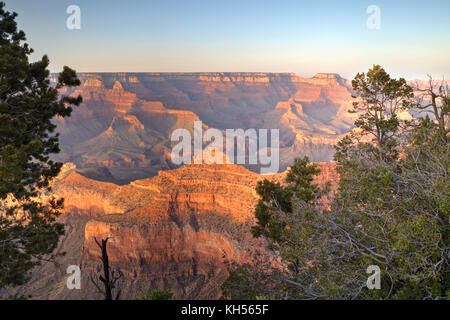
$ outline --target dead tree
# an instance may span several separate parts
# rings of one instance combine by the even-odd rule
[[[90,276],[90,279],[100,293],[104,295],[105,300],[113,300],[113,296],[112,292],[116,287],[116,282],[122,277],[122,273],[120,271],[111,270],[109,265],[109,261],[107,251],[107,243],[110,238],[102,239],[100,243],[95,237],[94,239],[99,247],[102,253],[102,257],[101,258],[103,266],[103,275],[99,275],[99,281],[103,282],[104,288],[103,290],[100,285],[94,280],[92,276]],[[119,289],[118,292],[114,300],[119,300],[121,292]]]
[[[448,118],[450,110],[450,93],[449,82],[445,80],[440,81],[436,81],[429,75],[429,79],[426,85],[421,85],[418,81],[414,85],[414,90],[416,91],[417,109],[420,111],[432,114],[439,128],[445,138],[450,132]]]

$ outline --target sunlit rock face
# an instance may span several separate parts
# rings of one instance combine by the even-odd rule
[[[94,240],[109,237],[110,263],[125,275],[124,287],[130,290],[124,294],[131,298],[140,292],[134,286],[138,283],[162,289],[171,289],[179,298],[212,299],[220,297],[220,284],[228,277],[223,257],[241,263],[252,263],[252,253],[256,252],[265,253],[270,260],[265,241],[254,239],[250,233],[250,227],[255,223],[254,208],[259,198],[255,191],[256,183],[264,178],[284,181],[285,173],[271,176],[261,176],[237,165],[210,165],[203,164],[184,166],[176,170],[162,171],[153,178],[135,181],[125,186],[119,187],[107,184],[102,188],[94,188],[102,193],[104,207],[111,206],[116,214],[98,216],[88,221],[85,227],[81,264],[85,270],[95,271],[98,266],[100,252]],[[333,180],[333,190],[337,179],[333,163],[321,163],[322,174],[317,177],[316,182],[321,185]],[[84,181],[86,189],[81,194],[92,194],[85,178],[77,177]],[[103,188],[111,189],[111,193],[104,193]],[[76,179],[77,173],[65,179]]]
[[[296,156],[308,155],[312,161],[332,161],[335,142],[351,129],[354,119],[346,112],[351,104],[351,91],[349,82],[336,74],[318,74],[312,78],[303,78],[291,73],[103,73],[91,74],[84,73],[79,75],[82,85],[73,92],[68,90],[64,93],[81,94],[84,99],[83,105],[75,109],[72,116],[67,119],[56,119],[61,138],[62,150],[58,160],[74,162],[85,176],[117,183],[124,183],[156,175],[158,171],[177,168],[171,161],[170,154],[173,145],[169,138],[175,129],[184,128],[192,132],[194,120],[202,120],[204,128],[231,129],[267,128],[280,130],[280,170],[286,169]]]
[[[153,178],[135,181],[115,191],[121,194],[120,198],[130,198],[125,204],[125,213],[101,216],[87,222],[82,253],[82,266],[88,270],[95,270],[99,260],[99,251],[94,239],[110,237],[110,262],[122,271],[130,283],[140,282],[174,291],[179,296],[185,298],[218,298],[220,294],[220,286],[227,274],[223,259],[224,255],[239,262],[250,262],[250,254],[256,250],[264,251],[265,246],[262,241],[253,239],[249,231],[254,222],[253,209],[258,199],[255,190],[256,183],[263,177],[236,165],[186,165],[179,169],[161,172]],[[139,293],[131,291],[130,295]]]
[[[220,287],[227,276],[227,270],[224,264],[224,256],[231,261],[252,263],[252,254],[258,252],[272,259],[263,240],[255,240],[250,232],[250,227],[255,224],[254,209],[258,199],[255,189],[257,182],[265,178],[281,182],[285,180],[286,172],[269,176],[263,176],[236,165],[229,164],[219,165],[188,165],[177,169],[159,172],[155,177],[134,181],[126,185],[119,185],[92,180],[77,173],[76,166],[69,163],[64,166],[59,176],[52,184],[52,196],[65,198],[65,208],[61,221],[66,224],[66,233],[61,240],[56,253],[66,252],[56,267],[51,263],[45,263],[34,270],[32,280],[25,286],[6,293],[32,294],[35,299],[102,299],[89,278],[101,272],[100,251],[95,241],[109,237],[108,249],[111,266],[124,274],[118,285],[122,290],[122,299],[134,299],[153,289],[171,289],[179,299],[214,299],[220,297]],[[66,268],[71,265],[80,266],[82,271],[82,290],[68,290],[66,284],[67,279]],[[331,180],[334,190],[337,177],[333,163],[319,163],[322,173],[315,181],[321,185]]]

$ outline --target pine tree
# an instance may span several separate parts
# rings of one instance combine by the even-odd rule
[[[60,96],[59,90],[65,86],[72,87],[80,84],[75,71],[65,66],[60,74],[56,86],[52,88],[49,78],[49,60],[47,56],[36,62],[29,62],[29,56],[33,51],[26,42],[25,33],[18,29],[16,21],[17,14],[6,11],[4,2],[0,2],[0,245],[0,287],[19,285],[26,282],[29,271],[44,259],[51,258],[60,236],[64,233],[64,226],[55,222],[63,203],[63,199],[52,199],[47,203],[41,203],[38,199],[40,193],[49,189],[49,183],[60,171],[62,164],[52,160],[51,155],[59,152],[58,134],[54,134],[56,127],[51,120],[55,117],[69,117],[72,111],[72,106],[78,106],[82,101],[81,97]]]

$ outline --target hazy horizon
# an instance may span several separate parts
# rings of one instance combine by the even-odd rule
[[[307,76],[293,72],[254,71],[250,72],[244,71],[190,71],[186,72],[178,71],[99,71],[77,71],[77,74],[81,75],[96,74],[103,74],[101,75],[109,74],[113,75],[122,73],[125,74],[184,74],[221,74],[245,74],[243,73],[252,74],[293,74],[301,78],[312,78],[319,74],[336,74],[345,80],[352,80],[356,74],[350,78],[345,77],[339,73],[331,72],[317,72]],[[410,81],[423,81],[428,80],[427,76],[421,78],[405,78],[405,80]],[[437,81],[443,80],[449,82],[449,78],[432,78]],[[58,74],[58,71],[52,72],[52,74]],[[365,72],[364,70],[359,72]]]

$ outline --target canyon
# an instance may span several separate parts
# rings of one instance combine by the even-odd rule
[[[260,175],[240,166],[229,164],[220,165],[194,164],[171,170],[160,171],[157,176],[121,185],[89,179],[79,174],[74,164],[67,163],[52,184],[52,195],[65,198],[65,208],[60,221],[66,225],[66,233],[61,240],[56,252],[66,254],[58,259],[58,266],[48,261],[34,269],[31,280],[23,287],[0,291],[0,295],[13,294],[30,296],[34,299],[103,299],[101,295],[89,279],[100,273],[102,267],[100,258],[101,253],[94,240],[110,237],[108,244],[109,259],[111,267],[124,273],[117,285],[122,290],[121,299],[135,299],[146,294],[150,290],[171,290],[177,299],[216,299],[220,297],[220,286],[228,275],[226,266],[227,260],[242,263],[251,262],[255,252],[267,259],[273,259],[264,240],[252,238],[250,227],[255,223],[254,208],[258,200],[255,189],[257,182],[266,179],[283,182],[286,172],[274,175]],[[328,180],[336,187],[337,176],[334,163],[318,163],[322,171],[315,182],[323,186]],[[69,275],[65,272],[70,265],[80,266],[81,270],[81,289],[69,290],[66,285]]]
[[[286,73],[80,73],[81,86],[73,89],[64,89],[64,93],[83,96],[84,103],[75,109],[71,117],[54,119],[60,135],[61,152],[55,159],[65,163],[60,175],[52,182],[52,195],[65,199],[65,209],[59,220],[66,225],[66,233],[60,242],[56,253],[67,253],[58,258],[58,265],[47,262],[35,268],[30,281],[24,286],[0,291],[0,296],[14,294],[30,296],[34,299],[102,299],[101,295],[89,279],[101,270],[100,251],[94,240],[109,237],[108,247],[110,262],[113,268],[124,273],[118,284],[122,291],[121,299],[135,299],[151,290],[171,290],[177,299],[220,299],[220,288],[227,275],[226,261],[251,262],[255,252],[268,259],[273,259],[264,240],[251,237],[250,228],[255,223],[254,209],[258,199],[255,188],[259,180],[268,179],[283,182],[288,168],[296,157],[307,156],[319,165],[322,171],[315,181],[322,186],[330,180],[335,191],[338,178],[333,161],[334,144],[353,127],[354,117],[346,112],[351,105],[351,83],[336,74],[318,74],[310,79]],[[280,172],[272,175],[258,175],[257,167],[228,164],[204,164],[176,165],[171,162],[171,133],[176,129],[186,129],[193,135],[194,121],[202,121],[203,129],[216,128],[224,132],[228,129],[278,129],[280,134]],[[66,271],[71,264],[81,268],[81,290],[69,290],[65,284],[69,276]],[[56,75],[52,75],[51,82],[56,83]],[[41,194],[44,200],[51,195]]]
[[[71,117],[64,119],[55,119],[60,137],[62,152],[58,155],[57,160],[76,164],[80,173],[93,179],[121,184],[156,175],[159,170],[173,169],[178,167],[171,162],[170,153],[173,147],[170,136],[175,129],[186,129],[192,132],[194,121],[202,121],[204,128],[215,128],[223,131],[227,129],[280,129],[280,171],[284,171],[296,157],[307,155],[313,161],[331,161],[334,153],[333,145],[353,127],[354,117],[346,112],[351,105],[351,87],[349,82],[336,74],[318,74],[312,78],[303,78],[291,73],[96,73],[80,73],[79,77],[82,83],[79,87],[64,92],[75,95],[81,94],[85,102],[80,107],[75,108]],[[257,171],[258,167],[246,166],[250,170]],[[56,74],[51,80],[56,82]]]

